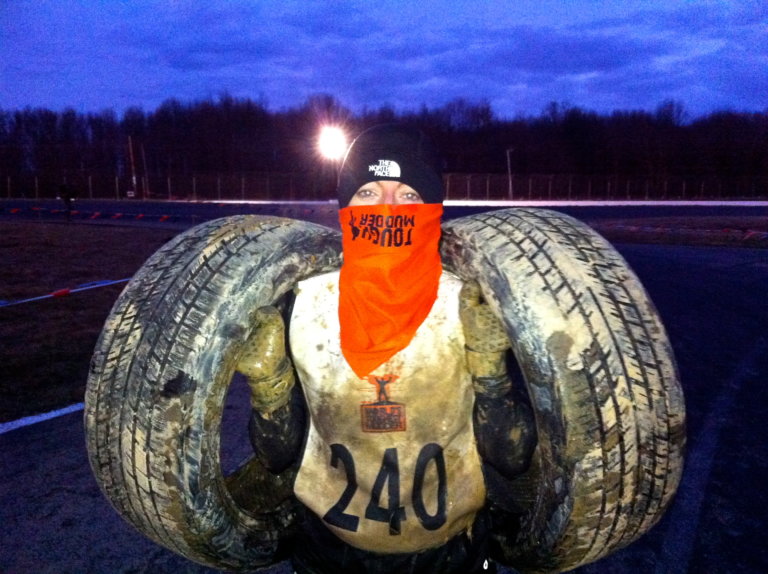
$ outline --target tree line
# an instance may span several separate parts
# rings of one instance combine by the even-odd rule
[[[562,103],[551,103],[537,116],[499,119],[488,103],[456,99],[440,107],[400,111],[387,107],[354,113],[329,95],[314,95],[299,107],[271,112],[264,102],[223,95],[215,99],[187,102],[170,99],[151,112],[135,107],[127,109],[120,118],[113,110],[82,114],[70,109],[58,112],[39,108],[0,111],[0,176],[40,176],[57,179],[80,173],[125,174],[137,173],[159,177],[213,173],[234,174],[259,172],[280,173],[317,171],[322,162],[316,148],[317,135],[322,124],[341,125],[352,137],[368,126],[384,122],[400,122],[419,126],[433,137],[444,155],[446,173],[571,174],[653,178],[678,177],[738,177],[764,179],[768,176],[768,112],[721,111],[690,119],[682,103],[673,100],[662,102],[654,111],[632,110],[603,114]]]

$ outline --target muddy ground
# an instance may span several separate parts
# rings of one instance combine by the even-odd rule
[[[2,352],[2,368],[0,372],[0,423],[82,401],[89,361],[103,324],[124,283],[72,293],[66,290],[94,282],[129,278],[153,252],[173,236],[176,232],[156,229],[79,224],[1,222],[0,228],[0,301],[11,302],[57,293],[57,296],[8,306],[0,306],[0,348]]]

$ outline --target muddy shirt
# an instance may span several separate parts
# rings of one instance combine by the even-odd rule
[[[290,324],[291,349],[310,411],[308,438],[294,489],[298,498],[322,519],[337,536],[349,544],[375,553],[414,552],[440,545],[471,525],[475,514],[484,504],[485,490],[472,427],[473,389],[465,361],[464,342],[458,311],[460,280],[444,271],[440,281],[437,301],[408,346],[363,379],[354,374],[341,353],[339,338],[338,301],[338,271],[309,279],[300,283]]]

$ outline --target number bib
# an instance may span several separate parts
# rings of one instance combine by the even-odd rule
[[[339,538],[361,549],[385,553],[414,552],[441,545],[472,524],[475,513],[484,505],[485,489],[472,426],[474,395],[465,360],[464,341],[458,310],[458,296],[462,283],[445,271],[441,277],[437,300],[407,348],[402,350],[364,379],[357,378],[343,357],[339,340],[338,299],[338,271],[300,282],[290,324],[291,351],[308,404],[310,416],[308,438],[294,490],[298,498],[322,519]]]

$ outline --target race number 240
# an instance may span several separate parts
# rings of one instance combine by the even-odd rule
[[[414,512],[421,525],[428,530],[437,530],[446,523],[447,482],[445,461],[442,447],[435,443],[429,443],[422,448],[417,459],[413,476],[412,503]],[[390,535],[399,535],[401,531],[401,522],[406,519],[405,507],[401,505],[400,488],[401,477],[396,448],[388,448],[384,453],[382,463],[373,486],[365,514],[366,519],[387,523]],[[331,465],[337,469],[340,463],[344,469],[347,484],[339,499],[322,518],[333,526],[354,532],[358,530],[360,517],[345,512],[357,490],[357,478],[354,459],[351,453],[344,445],[336,443],[331,445]],[[436,502],[431,506],[436,509],[435,514],[430,514],[424,501],[423,492],[424,481],[428,466],[433,460],[437,477]],[[386,505],[382,505],[382,498],[386,498]],[[386,486],[386,497],[383,495]]]

